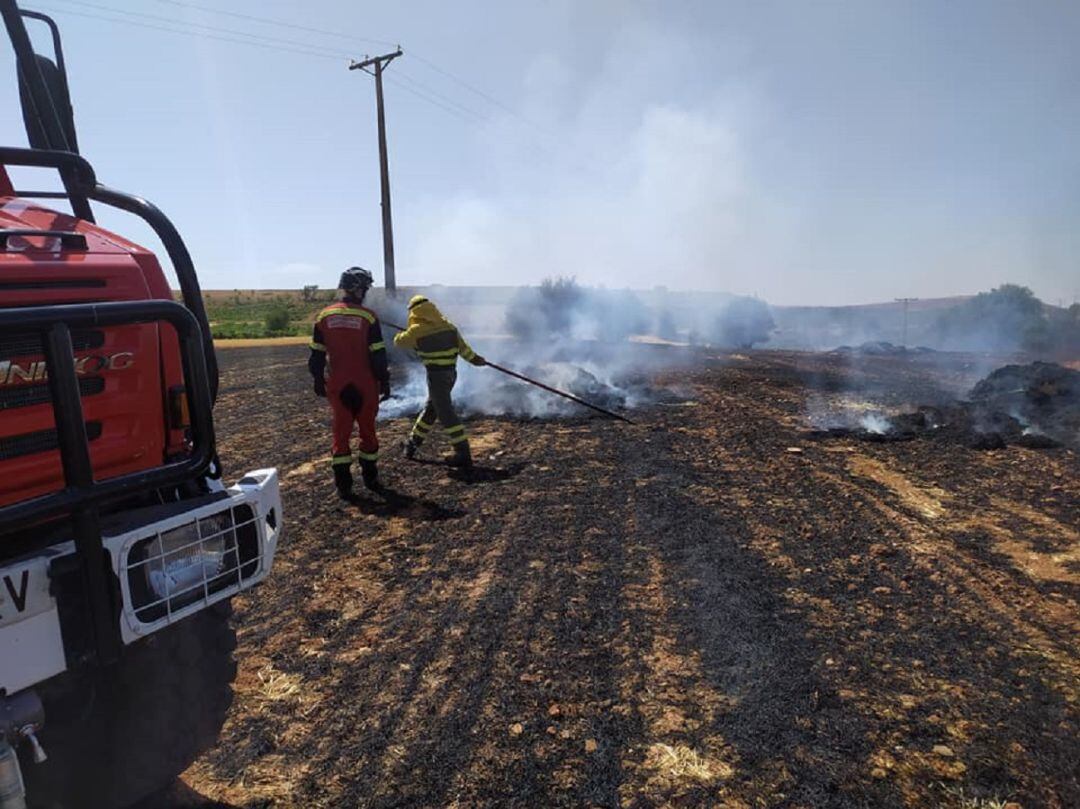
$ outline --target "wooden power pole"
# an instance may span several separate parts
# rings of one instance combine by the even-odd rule
[[[361,69],[374,76],[376,90],[378,139],[380,163],[382,227],[384,252],[384,283],[389,295],[393,297],[396,293],[395,268],[387,148],[382,79],[383,70],[394,59],[404,53],[399,46],[395,52],[375,57],[368,57],[359,62],[353,61],[349,66],[349,70]]]
[[[903,304],[903,324],[902,347],[906,349],[908,340],[908,312],[909,304],[919,300],[918,298],[910,297],[905,297],[903,298],[897,298],[894,300]]]

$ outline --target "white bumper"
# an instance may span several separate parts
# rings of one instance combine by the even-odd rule
[[[282,509],[276,468],[249,472],[219,499],[125,531],[105,534],[103,540],[120,583],[123,604],[119,627],[124,644],[131,643],[260,582],[269,574],[282,528]],[[52,560],[74,553],[74,542],[56,544],[34,556],[0,568],[0,688],[11,694],[61,673],[66,667],[56,601],[49,591],[48,567]],[[192,557],[198,563],[184,565]],[[171,572],[180,569],[182,578]],[[203,558],[216,560],[213,566]]]

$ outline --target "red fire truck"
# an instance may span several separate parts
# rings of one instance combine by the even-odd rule
[[[267,577],[283,526],[276,469],[253,470],[228,487],[216,458],[213,418],[218,373],[199,284],[190,255],[172,223],[153,204],[98,183],[93,167],[79,153],[59,32],[51,18],[0,0],[0,13],[13,48],[29,148],[0,148],[0,807],[125,806],[167,785],[201,753],[215,742],[233,694],[235,635],[230,625],[230,597]],[[146,221],[162,244],[182,293],[177,302],[155,254],[95,224],[95,206],[118,208]],[[52,192],[14,188],[12,179],[29,173],[25,166],[59,177]],[[28,30],[37,25],[52,42],[51,54],[35,53]]]

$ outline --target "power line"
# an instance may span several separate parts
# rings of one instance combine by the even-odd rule
[[[438,96],[451,105],[466,115],[483,122],[489,122],[490,120],[487,116],[471,108],[456,102],[444,96]],[[403,79],[410,84],[425,92],[433,92],[425,85],[398,69],[395,73],[396,77]],[[408,55],[412,56],[411,51]]]
[[[386,80],[400,89],[423,100],[432,105],[438,107],[444,111],[453,115],[468,123],[479,124],[486,123],[486,119],[476,117],[467,114],[454,107],[444,103],[405,83],[391,76],[387,76]]]
[[[350,55],[346,52],[322,50],[298,41],[247,33],[242,31],[198,24],[172,18],[129,11],[78,0],[51,0],[141,18],[137,20],[104,16],[70,9],[47,9],[57,13],[170,33],[231,43],[242,44],[337,61],[347,61]],[[467,122],[488,122],[486,117],[440,94],[405,74],[400,75],[414,86],[387,77],[389,81],[414,96]],[[189,30],[144,22],[140,19],[148,19],[167,23],[171,26],[188,26],[199,30]]]
[[[115,14],[119,14],[174,25],[183,25],[191,28],[237,36],[294,47],[302,47],[314,50],[325,51],[327,55],[333,53],[341,58],[348,59],[351,55],[343,51],[331,51],[321,46],[282,38],[250,33],[245,31],[214,26],[168,17],[123,9],[80,0],[50,0],[54,2],[60,2]]]
[[[188,36],[225,42],[247,45],[297,54],[341,61],[343,57],[333,56],[327,53],[310,49],[295,48],[263,42],[256,39],[241,39],[196,31],[174,28],[121,18],[110,17],[64,8],[51,8],[43,5],[43,9],[56,13],[88,19],[120,24],[147,29]]]
[[[257,43],[271,43],[285,46],[294,52],[327,58],[332,54],[337,58],[349,59],[353,56],[349,52],[328,49],[295,40],[274,37],[167,17],[128,10],[80,0],[51,0],[115,14],[119,14],[171,25],[179,25],[219,34],[244,37],[244,42]],[[413,86],[411,93],[432,104],[466,119],[473,118],[480,121],[488,121],[488,117],[453,100],[399,70],[397,75]],[[173,3],[182,6],[192,5],[184,3]],[[394,81],[396,85],[401,86],[400,82]]]
[[[181,0],[156,0],[158,2],[178,7],[231,17],[264,24],[287,28],[354,41],[360,41],[383,46],[394,47],[396,43],[378,39],[359,37],[334,31],[312,27],[281,20],[236,12],[210,7],[195,3],[185,2]]]
[[[442,68],[433,62],[414,52],[410,52],[412,58],[424,64],[431,69],[498,107],[520,121],[532,127],[543,134],[553,136],[551,132],[544,127],[523,116],[496,98],[479,89],[452,73]]]
[[[313,27],[278,19],[228,11],[182,0],[157,0],[157,2],[188,9],[227,16],[279,27],[288,28],[351,41],[360,41],[393,47],[394,43],[383,40],[357,37],[337,31]],[[545,127],[525,117],[499,99],[470,83],[464,79],[410,49],[410,57],[477,96],[498,107],[521,122],[534,128],[546,135],[553,136]]]
[[[345,51],[329,50],[322,46],[294,40],[249,33],[235,29],[189,22],[175,18],[130,11],[83,0],[50,0],[79,6],[105,12],[139,18],[111,17],[68,8],[46,9],[58,13],[89,19],[228,43],[239,44],[335,61],[345,60],[350,57]],[[480,126],[491,124],[491,119],[478,111],[457,102],[407,74],[397,71],[398,78],[387,76],[387,81],[431,105],[468,123]],[[210,11],[298,29],[350,38],[337,33],[229,12],[225,12],[177,0],[157,0],[179,6]],[[558,156],[548,148],[536,142],[530,144],[534,151],[556,161]],[[455,78],[429,61],[409,54],[450,77]],[[506,108],[494,98],[491,102]],[[381,40],[364,40],[375,43]]]

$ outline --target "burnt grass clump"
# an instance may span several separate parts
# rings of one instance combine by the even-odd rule
[[[464,479],[440,463],[438,442],[415,464],[394,453],[411,424],[405,416],[380,423],[381,475],[397,496],[337,500],[329,470],[329,412],[309,391],[302,347],[221,351],[222,391],[215,413],[226,477],[272,463],[281,470],[285,534],[271,579],[236,601],[240,643],[236,700],[220,743],[186,773],[175,806],[292,807],[596,806],[991,807],[1014,801],[1027,808],[1080,806],[1077,742],[1080,729],[1080,459],[1067,447],[1048,452],[1013,446],[990,453],[928,441],[808,440],[802,428],[806,402],[844,373],[844,357],[774,352],[700,357],[696,366],[650,376],[651,387],[682,390],[680,402],[634,409],[634,426],[586,416],[549,420],[475,416],[467,422],[481,476]],[[878,356],[857,372],[883,408],[918,401],[942,407],[986,374],[970,367]]]
[[[973,449],[990,450],[1013,446],[1035,449],[1052,449],[1066,445],[1080,448],[1080,372],[1054,363],[1037,362],[1025,365],[1008,365],[995,370],[972,388],[966,400],[938,406],[921,406],[917,410],[877,416],[872,423],[873,429],[868,428],[866,418],[856,423],[809,430],[806,436],[812,439],[848,438],[875,443],[891,443],[923,438],[946,444],[959,444]]]

